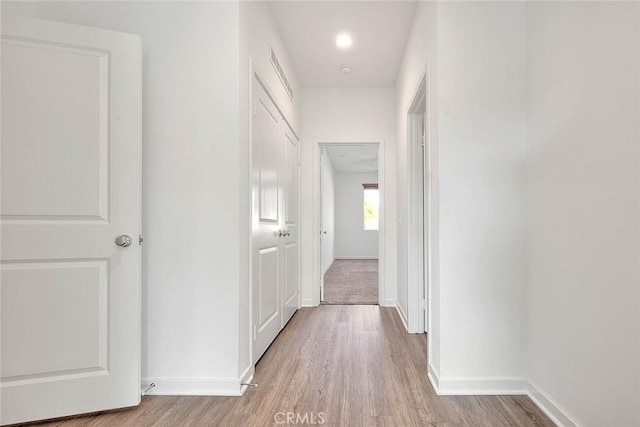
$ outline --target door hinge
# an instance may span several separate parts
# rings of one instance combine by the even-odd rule
[[[139,235],[139,238],[138,239],[139,245],[143,245],[142,244],[144,240],[145,239],[141,236],[143,235]]]

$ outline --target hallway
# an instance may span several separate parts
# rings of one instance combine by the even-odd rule
[[[640,426],[640,337],[640,289],[640,1],[291,1],[87,1],[2,0],[0,45],[0,247],[0,426],[59,420],[49,425],[214,425],[317,424],[334,425],[557,425],[563,427]],[[341,260],[379,260],[360,273]]]
[[[334,261],[324,277],[324,304],[378,304],[378,277],[379,271],[378,260],[368,259],[364,260],[348,259],[340,259]]]
[[[554,425],[529,398],[524,396],[437,396],[427,378],[426,366],[426,335],[407,334],[395,309],[375,306],[352,306],[326,305],[318,308],[304,308],[299,310],[259,362],[254,380],[258,387],[249,391],[242,397],[147,396],[138,408],[42,424],[48,426],[88,426],[136,425],[179,426],[191,425],[208,426],[256,426],[282,424],[279,420],[288,413],[313,416],[318,424],[320,412],[326,426],[348,425],[363,426],[463,425],[484,426],[550,426]]]

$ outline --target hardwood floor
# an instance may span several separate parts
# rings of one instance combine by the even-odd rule
[[[427,379],[426,336],[406,333],[395,310],[372,305],[358,306],[323,305],[317,308],[300,309],[258,363],[254,381],[259,388],[248,390],[244,397],[147,396],[137,408],[57,421],[40,425],[61,426],[247,426],[285,425],[287,413],[298,413],[301,419],[329,426],[554,426],[527,396],[437,396]]]
[[[324,304],[378,304],[378,259],[359,260],[351,259],[339,259],[334,261],[324,277]]]

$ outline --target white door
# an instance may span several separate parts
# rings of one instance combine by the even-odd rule
[[[299,206],[298,141],[258,78],[253,79],[252,121],[252,294],[253,336],[253,362],[257,361],[299,307],[299,246],[298,242],[299,222]]]
[[[283,160],[281,170],[284,194],[283,201],[283,217],[285,234],[281,240],[282,250],[282,266],[281,287],[283,295],[283,311],[282,328],[298,309],[299,303],[298,293],[299,289],[299,252],[298,237],[299,233],[298,216],[299,205],[298,200],[299,177],[298,172],[298,140],[283,121],[282,156]]]
[[[140,399],[140,278],[141,260],[138,239],[141,228],[141,41],[137,36],[47,21],[6,18],[2,18],[1,63],[2,117],[1,200],[0,220],[1,228],[1,424],[9,424],[136,405]],[[130,247],[116,246],[115,239],[122,234],[132,237]]]
[[[281,243],[283,230],[281,214],[284,196],[280,180],[280,148],[282,140],[282,117],[262,86],[255,78],[253,82],[252,153],[252,266],[253,358],[256,362],[280,331],[282,324],[282,295],[279,287],[282,260]]]

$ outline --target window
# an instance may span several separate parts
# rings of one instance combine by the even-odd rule
[[[379,230],[379,193],[378,184],[363,184],[364,216],[363,215],[364,223],[364,230]]]

